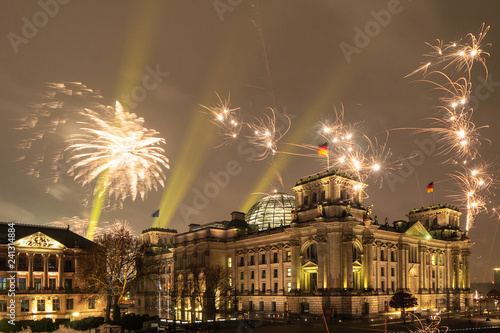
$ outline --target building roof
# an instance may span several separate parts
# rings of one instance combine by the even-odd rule
[[[300,180],[296,182],[296,186],[301,185],[318,180],[319,179],[335,175],[335,176],[339,176],[344,178],[358,182],[360,182],[358,178],[352,175],[345,173],[343,173],[337,170],[329,170],[322,173],[319,173],[315,175],[310,176],[304,179],[300,179]]]
[[[269,195],[261,199],[254,204],[246,214],[245,219],[249,226],[254,226],[261,230],[282,226],[290,224],[292,220],[291,213],[295,208],[295,197],[284,193],[274,193],[276,194]]]
[[[445,208],[453,210],[459,212],[459,209],[456,207],[451,205],[445,204],[440,204],[436,205],[427,207],[416,208],[410,211],[409,214],[411,214],[429,211],[442,209],[446,209]]]
[[[94,245],[95,243],[73,232],[68,228],[54,227],[50,226],[23,224],[15,223],[15,239],[18,240],[36,233],[40,232],[64,245],[66,248],[77,248],[88,249]],[[8,236],[9,222],[0,222],[0,244],[8,244]]]

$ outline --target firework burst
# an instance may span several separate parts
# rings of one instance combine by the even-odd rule
[[[278,151],[277,144],[289,130],[291,126],[291,121],[288,116],[284,115],[287,121],[287,123],[283,130],[280,130],[277,125],[276,118],[276,113],[274,109],[268,108],[271,114],[272,115],[267,115],[263,118],[257,118],[255,123],[246,124],[251,129],[251,134],[247,136],[249,142],[259,149],[262,152],[258,154],[257,159],[263,160],[270,155],[275,155]]]
[[[234,141],[238,137],[244,126],[244,124],[239,118],[238,113],[240,109],[238,108],[231,108],[230,99],[230,95],[224,101],[216,92],[219,102],[214,106],[207,106],[201,105],[213,118],[212,123],[219,127],[220,133],[224,140],[222,144],[218,146],[227,145]]]
[[[59,83],[45,83],[42,92],[37,95],[37,101],[30,105],[31,111],[28,115],[19,120],[18,130],[22,132],[24,139],[17,144],[23,153],[18,160],[24,167],[28,175],[45,181],[49,184],[46,190],[50,190],[50,186],[60,181],[62,175],[66,172],[67,168],[64,164],[65,137],[77,129],[76,121],[81,120],[79,112],[84,107],[97,107],[102,98],[99,92],[91,89],[79,82],[63,82]]]
[[[164,187],[165,177],[165,169],[169,169],[168,160],[164,155],[164,149],[159,146],[165,143],[164,139],[156,137],[159,132],[143,127],[144,120],[133,113],[124,112],[120,103],[116,102],[115,108],[109,107],[102,108],[98,112],[88,109],[83,110],[83,115],[86,120],[81,123],[80,133],[69,136],[66,150],[70,155],[68,162],[71,166],[68,173],[85,186],[91,183],[96,183],[99,176],[103,182],[98,185],[106,189],[111,197],[121,204],[126,198],[131,197],[133,201],[139,196],[143,199],[148,191],[158,189],[158,185]]]
[[[446,156],[445,163],[453,162],[462,168],[451,175],[456,181],[462,193],[457,198],[466,210],[466,232],[470,229],[476,216],[480,213],[486,211],[489,203],[488,197],[491,193],[491,187],[494,182],[492,175],[487,172],[488,165],[482,162],[479,150],[482,139],[478,130],[488,126],[477,127],[473,121],[473,108],[467,105],[472,91],[470,80],[472,68],[475,63],[479,63],[487,74],[488,72],[485,57],[490,55],[482,50],[490,44],[482,45],[484,39],[489,29],[483,24],[477,37],[469,33],[463,40],[446,44],[439,40],[436,45],[430,45],[433,51],[427,55],[433,59],[410,74],[423,73],[424,77],[423,82],[430,83],[441,93],[438,116],[430,119],[434,122],[432,127],[418,130],[418,132],[426,132],[435,135],[440,145],[439,154]],[[455,74],[463,75],[455,80],[444,72],[449,70]],[[466,161],[471,161],[477,166],[473,166]]]

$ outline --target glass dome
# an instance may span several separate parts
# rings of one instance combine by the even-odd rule
[[[255,203],[250,209],[246,215],[245,220],[250,226],[258,228],[258,230],[265,230],[269,228],[274,228],[279,227],[282,225],[290,225],[292,218],[291,213],[295,208],[295,197],[284,193],[277,193],[264,197]]]

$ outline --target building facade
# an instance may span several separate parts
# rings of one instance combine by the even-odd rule
[[[219,299],[218,309],[230,311],[258,311],[280,315],[294,313],[335,315],[349,317],[380,314],[391,310],[388,305],[391,297],[396,291],[408,291],[418,298],[417,312],[448,309],[464,310],[473,304],[469,277],[469,261],[471,244],[459,225],[460,212],[453,206],[441,205],[411,210],[408,215],[408,221],[379,222],[377,217],[372,215],[372,206],[365,207],[363,200],[364,184],[343,174],[330,171],[298,181],[293,188],[295,195],[295,207],[291,214],[291,223],[269,223],[270,227],[264,230],[261,223],[256,227],[245,223],[245,213],[233,212],[231,220],[200,225],[191,225],[188,232],[175,235],[169,251],[161,254],[166,263],[165,272],[159,278],[161,290],[151,284],[142,291],[143,304],[158,304],[154,311],[164,316],[175,311],[176,318],[185,320],[204,319],[204,297],[192,297],[194,288],[199,295],[204,293],[203,279],[205,270],[223,267],[227,272],[229,288],[228,297]],[[179,285],[183,285],[183,293],[172,296]],[[147,302],[147,289],[152,300]],[[140,311],[152,310],[143,306]]]
[[[92,316],[103,316],[104,304],[101,299],[89,299],[81,290],[82,286],[78,275],[79,259],[94,243],[68,229],[35,225],[15,224],[13,227],[15,235],[13,244],[15,248],[15,267],[10,266],[8,249],[9,243],[9,223],[0,222],[0,313],[6,313],[11,297],[7,294],[10,288],[9,277],[14,275],[16,284],[15,293],[15,320],[50,318],[56,319],[85,317]]]

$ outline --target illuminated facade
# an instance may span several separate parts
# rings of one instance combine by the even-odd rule
[[[255,311],[279,315],[286,313],[330,314],[351,317],[378,314],[387,311],[390,298],[396,291],[407,291],[417,296],[419,305],[416,311],[451,309],[463,310],[472,305],[469,275],[470,242],[459,227],[460,212],[453,206],[439,205],[410,211],[407,221],[397,221],[390,225],[387,221],[380,223],[376,216],[372,216],[372,207],[364,207],[363,192],[365,185],[342,174],[331,171],[298,181],[293,188],[295,195],[295,208],[290,226],[282,225],[266,230],[253,231],[244,221],[244,213],[233,212],[232,220],[201,225],[191,225],[188,232],[176,235],[173,246],[164,259],[169,261],[162,282],[174,284],[179,276],[189,276],[188,281],[196,281],[196,274],[202,275],[206,267],[223,266],[228,270],[232,296],[219,308],[228,310]],[[202,319],[202,304],[184,298],[172,304],[171,289],[164,285],[160,293],[156,286],[155,301],[161,298],[162,316],[166,316],[168,308],[176,308],[177,319]]]
[[[0,312],[6,312],[6,306],[10,299],[8,295],[9,284],[6,279],[12,274],[7,271],[17,271],[16,278],[15,303],[16,307],[16,320],[50,318],[56,319],[95,316],[103,316],[104,305],[100,299],[88,299],[81,291],[81,282],[77,276],[79,258],[93,243],[68,229],[62,228],[33,225],[15,224],[15,269],[10,269],[8,262],[8,224],[0,222]]]

